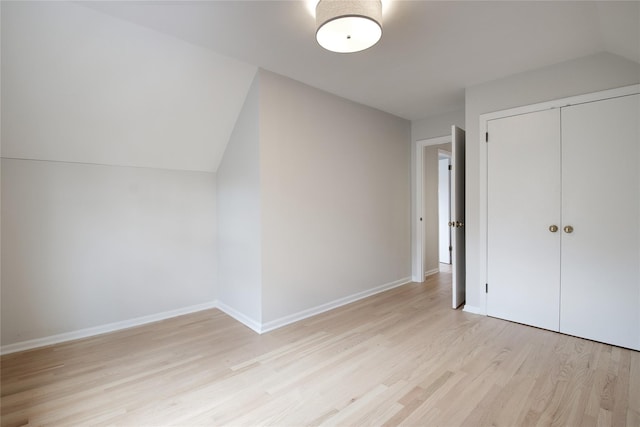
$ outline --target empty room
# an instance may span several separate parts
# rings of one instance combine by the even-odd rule
[[[241,426],[640,426],[640,1],[411,1],[407,0],[1,1],[0,6],[0,425]]]

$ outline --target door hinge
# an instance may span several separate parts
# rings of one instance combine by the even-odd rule
[[[452,165],[448,165],[448,170],[452,170]]]
[[[486,283],[485,286],[485,293],[488,293],[488,283]]]
[[[485,142],[489,142],[488,141],[489,136],[488,138],[488,132],[486,132],[485,135]]]
[[[452,248],[453,250],[452,246],[449,246],[449,251],[452,252]]]

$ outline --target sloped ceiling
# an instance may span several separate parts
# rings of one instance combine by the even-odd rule
[[[256,71],[256,67],[180,40],[72,3],[56,2],[2,2],[2,158],[57,161],[198,171],[216,171],[249,87]]]
[[[466,87],[591,54],[610,52],[640,64],[640,2],[534,1],[426,1],[384,0],[384,33],[381,42],[367,51],[348,55],[329,53],[315,42],[314,1],[240,1],[0,2],[2,13],[2,157],[6,157],[204,171],[216,171],[257,66],[346,98],[410,120],[463,109]]]
[[[640,2],[590,1],[419,1],[386,0],[383,38],[379,44],[364,52],[348,55],[335,54],[323,50],[314,42],[315,22],[311,12],[314,0],[301,1],[100,2],[90,3],[91,7],[211,49],[217,52],[292,78],[335,94],[411,120],[462,108],[465,87],[590,54],[607,51],[640,63]]]

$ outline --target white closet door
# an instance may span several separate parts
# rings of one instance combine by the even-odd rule
[[[573,226],[572,233],[562,232],[562,273],[560,330],[565,333],[630,348],[640,349],[640,149],[640,94],[562,108],[562,161],[563,203],[562,210],[563,226]]]
[[[560,231],[551,232],[549,226],[560,226],[561,198],[560,175],[560,109],[553,109],[488,121],[488,207],[487,274],[488,280],[487,315],[557,331],[559,330],[560,259]]]

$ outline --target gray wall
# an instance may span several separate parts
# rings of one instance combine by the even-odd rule
[[[377,110],[351,102],[284,77],[267,72],[261,72],[261,160],[263,239],[263,321],[268,323],[290,315],[385,285],[410,279],[410,122]]]
[[[261,187],[259,108],[259,76],[256,77],[247,96],[217,173],[218,239],[219,272],[218,283],[218,299],[224,310],[229,311],[236,317],[244,315],[244,322],[256,327],[260,324],[262,316],[262,258]]]
[[[484,278],[479,277],[479,206],[480,202],[479,185],[479,144],[482,143],[479,133],[479,118],[480,114],[566,97],[640,83],[640,64],[612,54],[602,53],[565,62],[471,87],[466,90],[466,211],[467,264],[466,285],[466,304],[482,312],[484,311]]]
[[[415,120],[411,122],[411,130],[412,140],[414,143],[421,140],[443,136],[451,134],[451,126],[454,125],[464,129],[465,125],[465,112],[462,106],[460,110],[428,117],[421,120]]]
[[[2,42],[2,142],[1,299],[2,346],[64,334],[64,339],[126,325],[214,305],[216,273],[215,229],[216,151],[208,146],[216,139],[227,140],[230,133],[211,126],[211,115],[235,118],[243,100],[235,98],[220,108],[215,96],[220,96],[217,66],[221,59],[207,50],[104,15],[76,3],[46,2],[2,2],[1,32]],[[246,94],[254,68],[240,63],[223,83]]]

